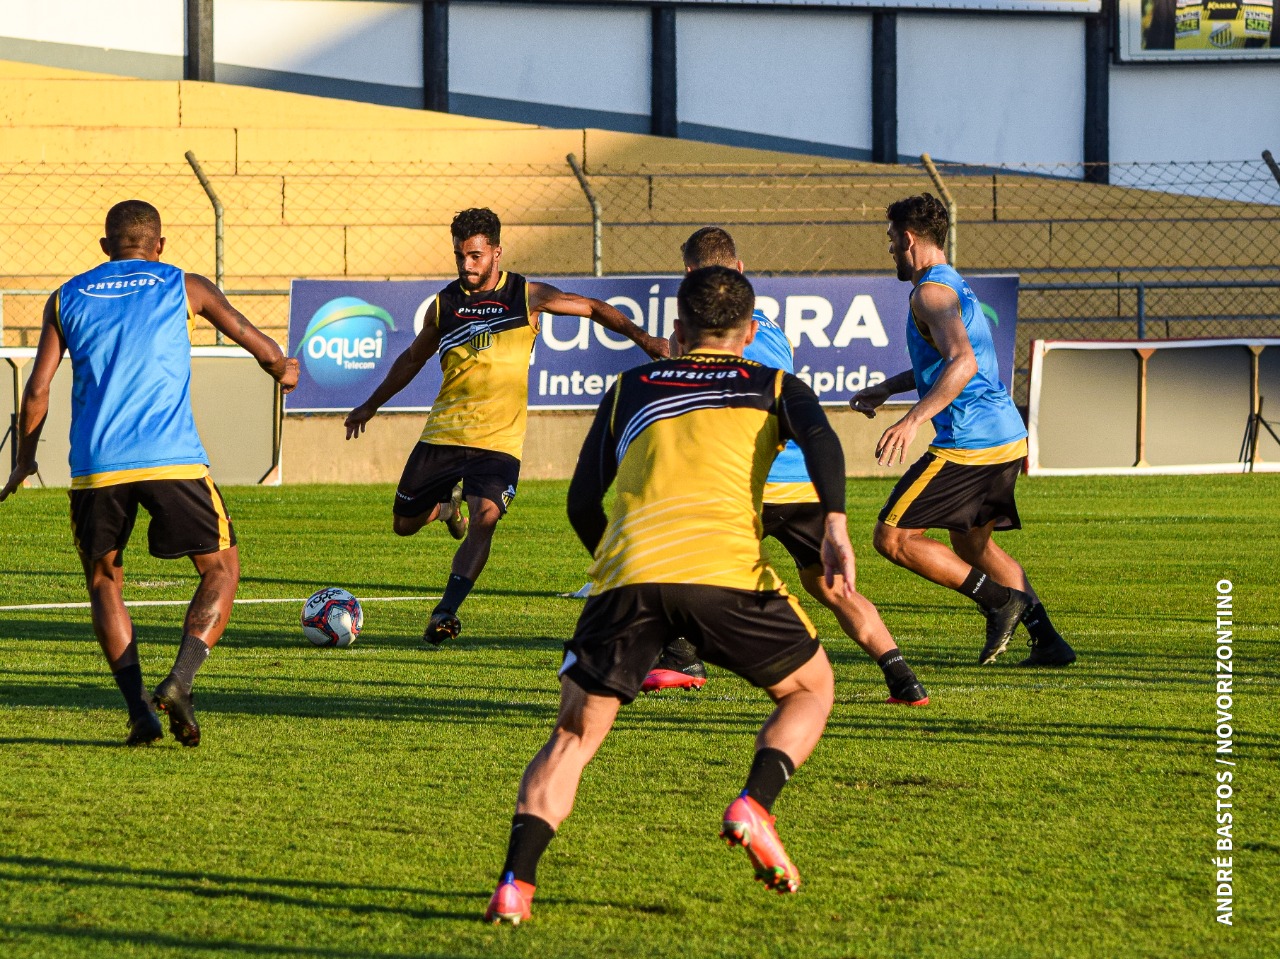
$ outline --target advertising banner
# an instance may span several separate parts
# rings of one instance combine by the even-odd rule
[[[1121,60],[1210,61],[1280,58],[1280,21],[1276,15],[1277,0],[1120,0],[1120,56]]]
[[[287,412],[347,411],[363,402],[384,377],[392,362],[413,340],[443,281],[295,281],[292,286],[288,352],[301,361],[299,387],[285,398]],[[858,390],[911,367],[905,339],[910,285],[889,277],[833,276],[805,277],[756,277],[752,277],[758,308],[784,328],[795,350],[795,372],[812,386],[824,404],[843,405]],[[647,361],[646,355],[632,343],[585,318],[544,316],[529,367],[529,404],[531,409],[593,409],[619,372]],[[546,281],[562,289],[608,302],[655,335],[669,336],[673,327],[680,276],[552,278]],[[968,276],[992,329],[1004,384],[1012,380],[1017,304],[1017,276]],[[434,357],[411,384],[382,408],[386,410],[429,410],[441,383],[440,363]]]

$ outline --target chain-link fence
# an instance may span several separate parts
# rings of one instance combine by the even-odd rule
[[[1085,182],[1083,166],[975,167],[916,164],[885,166],[826,160],[792,165],[640,165],[591,156],[561,164],[299,163],[222,164],[207,170],[210,188],[220,203],[223,257],[219,258],[213,207],[189,165],[0,165],[0,246],[7,269],[0,279],[6,345],[34,344],[45,294],[67,276],[98,263],[102,216],[111,204],[134,195],[155,202],[166,222],[166,259],[185,269],[218,276],[255,321],[283,342],[287,323],[287,292],[291,278],[445,278],[454,274],[448,225],[457,209],[485,204],[503,216],[506,263],[530,275],[669,273],[679,269],[679,245],[696,227],[719,223],[732,231],[750,271],[776,274],[885,273],[890,268],[883,210],[896,198],[928,190],[948,195],[956,215],[955,257],[963,272],[1012,272],[1021,275],[1019,358],[1032,337],[1097,338],[1280,334],[1280,184],[1266,162],[1113,164],[1106,169],[1107,184]]]

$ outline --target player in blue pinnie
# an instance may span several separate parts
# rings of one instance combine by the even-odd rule
[[[1030,633],[1030,654],[1018,665],[1048,667],[1070,665],[1077,655],[1057,632],[1020,564],[994,542],[992,532],[1021,528],[1013,490],[1027,450],[1027,433],[1014,402],[1000,379],[991,331],[976,295],[956,270],[947,264],[943,250],[950,221],[945,205],[928,193],[896,201],[887,208],[889,247],[900,280],[913,282],[906,330],[912,368],[853,395],[850,407],[870,417],[893,394],[917,389],[920,398],[905,416],[883,432],[875,451],[881,466],[903,461],[906,450],[925,421],[932,420],[936,435],[927,452],[903,474],[878,517],[874,540],[877,550],[891,561],[974,600],[987,618],[985,642],[978,659],[981,665],[991,664],[1006,648],[1020,621]],[[925,535],[929,528],[947,529],[952,549]]]
[[[800,448],[790,439],[773,462],[764,491],[761,515],[761,536],[775,538],[791,556],[805,591],[833,612],[842,629],[882,668],[890,704],[924,706],[930,702],[927,691],[905,659],[873,603],[855,590],[846,591],[839,576],[831,586],[824,581],[820,549],[823,536],[823,510]],[[645,692],[674,687],[701,687],[706,681],[706,671],[692,647],[682,639],[666,647],[642,687]],[[708,226],[695,231],[680,248],[687,273],[708,266],[721,266],[742,272],[743,265],[731,235],[721,227]],[[745,358],[793,374],[793,347],[782,328],[757,308],[752,315],[757,325],[757,336],[743,349]]]
[[[153,705],[167,713],[173,736],[186,747],[201,742],[191,692],[194,677],[228,623],[240,572],[235,534],[221,494],[209,475],[208,458],[196,429],[190,401],[191,334],[197,314],[249,352],[286,393],[296,385],[299,365],[243,316],[211,281],[159,261],[165,245],[158,210],[141,200],[127,200],[110,208],[100,244],[109,261],[68,281],[50,296],[45,306],[41,336],[19,413],[17,462],[0,495],[2,502],[37,472],[36,451],[49,406],[50,385],[66,350],[70,356],[73,374],[70,444],[72,529],[90,596],[94,631],[130,713],[127,745],[146,745],[164,736]],[[123,555],[141,505],[151,516],[147,537],[151,554],[160,558],[190,557],[201,579],[185,616],[180,647],[172,670],[150,696],[144,686],[132,622],[123,601]]]

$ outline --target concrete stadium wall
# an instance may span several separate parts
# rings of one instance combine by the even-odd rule
[[[912,156],[926,150],[941,160],[970,163],[1049,162],[1075,165],[1083,161],[1084,19],[1064,14],[898,12],[899,150]],[[871,150],[870,12],[859,9],[712,9],[681,6],[676,12],[679,135],[738,145],[868,159]],[[449,94],[451,111],[543,125],[643,132],[649,128],[651,41],[647,8],[584,4],[574,6],[454,1],[449,12]],[[217,0],[214,6],[215,73],[220,81],[406,107],[422,106],[422,4],[405,0]],[[1264,95],[1280,78],[1280,61],[1249,63],[1118,63],[1109,67],[1111,160],[1231,160],[1256,157],[1280,127],[1280,98]],[[38,4],[9,4],[0,25],[0,57],[154,79],[179,79],[183,74],[183,5],[175,0],[133,0],[128,4],[98,0],[43,0]],[[1211,105],[1194,111],[1189,123],[1186,104]]]
[[[345,441],[341,414],[291,414],[285,417],[283,437],[283,481],[287,484],[330,482],[393,483],[398,481],[408,454],[420,437],[425,417],[420,413],[387,413],[375,417],[360,440]],[[595,411],[530,411],[521,477],[528,479],[567,479],[572,475],[580,449]],[[877,439],[908,407],[894,404],[872,420],[844,409],[828,408],[827,413],[843,444],[848,476],[894,476],[902,474],[906,467],[881,468],[875,464],[872,453]],[[932,428],[921,430],[909,452],[906,466],[924,452],[932,438]]]

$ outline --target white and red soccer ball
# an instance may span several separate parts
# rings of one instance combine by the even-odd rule
[[[347,647],[355,641],[363,626],[363,611],[356,597],[345,589],[331,587],[317,591],[305,602],[301,616],[301,623],[305,637],[316,647]]]

